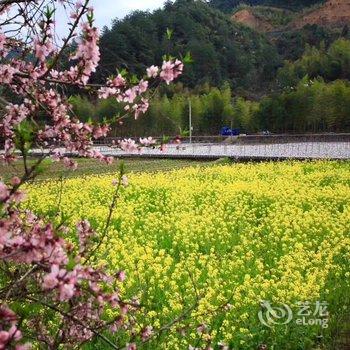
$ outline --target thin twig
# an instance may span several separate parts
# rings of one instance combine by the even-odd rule
[[[119,191],[121,187],[122,182],[122,178],[124,174],[124,171],[122,166],[119,174],[118,183],[112,199],[112,202],[110,206],[108,215],[104,229],[97,245],[92,251],[88,258],[85,260],[84,264],[87,264],[93,257],[102,244],[106,236],[107,236],[112,217],[114,211],[116,206],[119,194]]]

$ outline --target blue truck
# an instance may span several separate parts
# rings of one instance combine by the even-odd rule
[[[223,127],[220,132],[220,135],[223,136],[239,136],[240,134],[240,129],[236,128],[237,129],[232,129],[228,127]]]

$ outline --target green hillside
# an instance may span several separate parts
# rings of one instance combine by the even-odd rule
[[[267,130],[274,132],[305,132],[350,131],[350,86],[349,82],[350,52],[350,32],[347,26],[335,28],[313,24],[297,29],[288,24],[298,13],[294,10],[263,6],[261,0],[258,6],[252,7],[254,14],[277,28],[268,33],[250,28],[233,20],[230,15],[212,7],[206,1],[178,0],[164,4],[164,8],[151,13],[138,11],[121,20],[115,20],[110,28],[105,28],[101,40],[102,64],[94,79],[98,80],[115,73],[115,67],[124,68],[132,74],[143,75],[146,68],[153,64],[161,64],[164,54],[169,53],[177,57],[190,52],[193,58],[193,64],[186,65],[183,77],[173,87],[162,87],[154,93],[150,109],[140,121],[128,120],[112,131],[116,136],[175,135],[188,132],[188,100],[192,101],[192,120],[194,135],[216,135],[222,126],[231,125],[249,133]],[[89,100],[89,96],[72,96],[71,102],[77,114],[98,120],[111,115],[119,115],[123,112],[117,102],[112,99],[97,102]],[[172,34],[170,41],[167,34],[170,30]],[[311,5],[305,1],[298,4]],[[240,4],[235,10],[243,9]]]
[[[102,58],[100,75],[105,76],[115,72],[110,70],[116,66],[125,68],[134,73],[142,74],[147,66],[156,63],[160,63],[164,53],[170,53],[176,56],[183,55],[190,51],[195,64],[186,67],[186,71],[181,81],[189,88],[206,82],[219,87],[223,82],[229,81],[232,87],[238,87],[246,89],[254,88],[258,89],[273,79],[277,68],[281,63],[275,47],[269,42],[265,36],[241,25],[233,23],[228,16],[200,1],[186,0],[179,0],[174,3],[168,2],[163,9],[153,13],[145,12],[136,12],[122,20],[114,21],[112,27],[104,31],[101,41]],[[169,41],[166,36],[167,28],[173,30],[173,38]]]

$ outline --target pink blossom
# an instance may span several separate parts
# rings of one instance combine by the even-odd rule
[[[6,84],[10,84],[12,82],[14,74],[18,71],[13,67],[11,65],[3,64],[4,65],[0,65],[0,83]]]
[[[54,48],[52,43],[49,39],[46,43],[41,43],[38,39],[35,43],[35,56],[42,62],[44,62],[48,56],[52,53]]]
[[[200,335],[206,332],[208,328],[205,324],[201,324],[201,325],[197,327],[197,333]]]
[[[183,73],[184,65],[180,60],[176,59],[174,65],[175,67],[174,71],[174,75],[175,79],[177,78]]]
[[[77,51],[71,58],[79,61],[77,68],[80,68],[80,76],[76,76],[75,74],[77,71],[73,72],[72,78],[80,79],[81,83],[84,85],[86,85],[92,72],[95,72],[98,64],[100,60],[100,52],[98,44],[99,38],[99,34],[97,28],[93,27],[88,23],[83,23],[81,27],[82,27],[83,35],[78,45]]]
[[[52,78],[57,79],[59,78],[60,74],[58,71],[53,69],[52,71],[51,69],[50,75]]]
[[[146,327],[142,330],[141,337],[143,342],[144,340],[144,342],[148,340],[152,335],[153,334],[153,330],[152,326],[148,326]]]
[[[119,141],[119,146],[123,151],[132,153],[133,152],[138,151],[138,146],[134,140],[130,139],[125,139],[121,141]]]
[[[74,284],[68,283],[66,284],[62,284],[59,289],[60,293],[60,298],[59,296],[60,301],[65,301],[71,299],[73,296],[75,291],[75,287]]]
[[[59,266],[57,265],[52,265],[50,274],[47,274],[44,278],[42,287],[45,289],[51,289],[55,288],[58,284],[59,281],[58,281],[57,277],[59,273]]]
[[[45,276],[43,282],[43,286],[42,284],[43,289],[47,289],[49,290],[54,288],[58,285],[58,281],[56,277],[51,274],[49,274]]]
[[[70,159],[66,157],[64,157],[63,160],[64,166],[73,170],[76,170],[78,165],[77,164],[77,163]]]
[[[146,147],[148,147],[152,145],[156,144],[156,141],[151,137],[147,137],[149,138],[140,138],[140,144],[141,144]]]
[[[151,67],[147,68],[147,76],[150,78],[156,78],[158,74],[159,70],[159,67],[152,65]]]
[[[81,8],[82,6],[83,8],[83,3],[81,1],[77,1],[75,5],[75,7],[77,10]]]
[[[126,278],[126,273],[124,271],[120,271],[117,273],[117,277],[119,281],[124,282]]]
[[[147,91],[148,87],[148,81],[142,80],[139,82],[138,89],[139,93],[143,93]]]
[[[147,99],[142,98],[140,103],[133,106],[133,108],[135,115],[135,119],[137,120],[140,115],[146,113],[149,107],[149,103]]]
[[[107,99],[112,96],[114,96],[117,92],[118,90],[116,88],[110,87],[101,87],[98,91],[98,95],[100,99]]]
[[[5,349],[4,344],[5,346],[8,341],[10,337],[9,333],[5,331],[0,331],[0,349]]]
[[[128,181],[128,177],[125,175],[123,175],[122,178],[122,183],[123,187],[127,187],[129,183]]]
[[[6,185],[2,182],[0,182],[0,201],[4,201],[9,195],[9,191]]]
[[[160,78],[165,81],[168,85],[175,79],[180,75],[182,74],[184,66],[182,62],[178,60],[174,61],[176,62],[170,61],[164,61],[162,67],[162,69],[160,74]]]
[[[33,346],[29,343],[24,344],[16,345],[15,350],[30,350],[32,347]]]
[[[160,78],[165,81],[169,86],[170,82],[174,80],[174,64],[170,61],[166,62],[163,62],[162,69],[160,74]]]
[[[69,17],[71,18],[69,19],[76,20],[78,18],[78,14],[75,10],[75,12],[71,12]]]
[[[4,51],[6,42],[7,40],[6,35],[4,35],[4,34],[0,32],[0,51]]]
[[[138,89],[134,87],[134,88],[129,89],[125,91],[124,96],[124,102],[133,103],[137,96]]]
[[[21,179],[18,177],[16,176],[11,179],[11,184],[15,186],[20,184],[21,183]]]
[[[77,224],[77,230],[79,238],[79,248],[81,253],[85,251],[90,240],[95,234],[94,230],[91,227],[89,221],[85,220],[83,220]]]
[[[63,84],[76,88],[86,85],[96,69],[100,59],[98,28],[93,26],[92,8],[84,8],[85,2],[77,1],[72,18],[77,19],[81,14],[84,19],[88,14],[88,21],[70,33],[76,42],[76,50],[70,59],[70,65],[66,70],[61,61],[61,54],[53,40],[54,22],[48,14],[39,19],[40,14],[33,19],[37,35],[27,42],[11,39],[0,31],[0,83],[11,92],[8,96],[21,103],[7,105],[0,122],[0,137],[4,142],[4,150],[0,158],[9,163],[16,160],[18,148],[18,128],[22,123],[32,127],[32,146],[46,150],[51,158],[74,170],[77,165],[67,154],[98,159],[110,164],[114,157],[106,157],[93,148],[93,140],[107,136],[109,129],[106,125],[96,126],[81,122],[73,115]],[[113,289],[116,284],[125,280],[127,274],[122,270],[115,276],[108,275],[101,269],[85,264],[95,233],[88,222],[83,220],[77,226],[78,248],[65,238],[71,231],[66,227],[57,225],[28,211],[19,204],[24,198],[24,192],[18,189],[22,184],[22,180],[14,176],[7,185],[0,180],[0,197],[2,213],[0,221],[0,258],[26,277],[20,282],[21,294],[6,287],[12,294],[8,299],[19,304],[25,302],[27,294],[37,290],[39,297],[63,310],[68,310],[87,327],[81,325],[68,317],[61,317],[61,326],[57,337],[63,343],[55,345],[64,348],[74,347],[91,339],[94,335],[91,329],[106,330],[110,325],[103,317],[106,307],[120,308],[121,315],[114,325],[116,331],[126,323],[125,314],[135,309],[122,301],[118,291]],[[134,86],[119,74],[105,82],[101,87],[89,86],[90,92],[96,91],[100,98],[114,97],[135,118],[148,110],[149,102],[144,96],[150,85],[146,77]],[[17,344],[22,336],[17,317],[10,309],[2,305],[0,309],[0,349],[28,350],[31,344]],[[32,328],[37,346],[54,344],[46,316],[39,313],[25,317],[26,328]],[[169,82],[182,73],[183,65],[179,60],[163,64],[161,80]],[[118,146],[126,152],[134,152],[140,149],[135,141],[128,139],[119,142]],[[152,66],[146,70],[148,78],[156,78],[159,74],[159,67]],[[153,330],[146,326],[141,335],[144,341],[151,336]],[[139,140],[145,146],[153,145],[152,138]],[[72,8],[72,3],[65,0],[58,0],[60,4]],[[121,183],[125,188],[128,184],[128,177],[122,176]],[[37,5],[35,0],[25,5],[30,10]],[[3,11],[11,11],[12,5],[3,5]],[[8,50],[19,53],[7,58]],[[137,349],[135,344],[129,344],[129,350]],[[45,124],[38,118],[45,114]],[[54,1],[51,9],[57,9]]]
[[[114,157],[110,156],[111,157],[107,157],[104,159],[106,164],[109,165],[111,165],[114,161]]]
[[[106,137],[109,130],[109,127],[107,126],[98,126],[93,129],[93,137],[96,139],[98,139],[102,137]]]
[[[20,330],[18,329],[16,325],[12,325],[9,330],[8,333],[11,339],[12,339],[16,341],[20,340],[22,338],[22,334]]]
[[[119,87],[123,87],[125,84],[126,83],[124,78],[119,74],[117,74],[119,75],[112,80],[108,82],[111,86],[119,88]]]

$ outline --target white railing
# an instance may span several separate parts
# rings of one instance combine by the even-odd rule
[[[155,148],[146,148],[139,152],[133,153],[133,155],[172,157],[211,157],[215,158],[219,157],[244,158],[288,158],[303,159],[307,158],[312,159],[350,159],[350,142],[301,142],[297,143],[252,145],[207,144],[190,144],[168,145],[165,151]],[[103,154],[115,156],[120,156],[131,155],[121,150],[105,146],[96,146]]]

